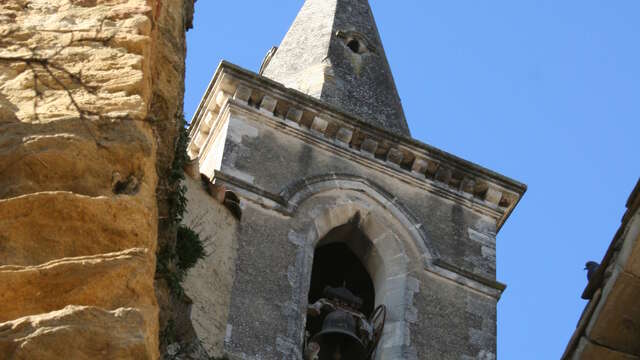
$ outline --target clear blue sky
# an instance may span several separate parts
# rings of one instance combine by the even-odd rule
[[[562,354],[585,304],[579,297],[587,281],[583,269],[586,260],[600,260],[619,225],[626,200],[640,174],[640,1],[636,0],[508,0],[492,1],[370,0],[374,11],[413,137],[528,184],[528,192],[498,236],[498,279],[509,285],[498,305],[498,359],[557,359]],[[244,0],[226,1],[198,0],[194,28],[189,32],[185,110],[189,120],[221,58],[256,72],[267,50],[280,42],[302,4],[303,0]]]

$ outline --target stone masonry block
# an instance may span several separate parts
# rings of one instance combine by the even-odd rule
[[[451,179],[452,175],[452,173],[450,169],[444,167],[440,167],[437,171],[435,175],[436,180],[448,184]]]
[[[499,205],[500,207],[504,207],[506,208],[510,206],[514,203],[517,196],[511,193],[505,192],[503,192],[502,195]]]
[[[250,97],[251,97],[252,91],[250,88],[244,85],[239,85],[234,95],[234,99],[235,99],[243,101],[248,102]]]
[[[490,187],[489,187],[485,196],[485,201],[486,201],[493,204],[498,205],[502,197],[502,192],[497,189]]]
[[[387,161],[397,165],[400,165],[404,157],[404,153],[397,149],[393,148],[391,149],[390,149],[387,155]]]
[[[328,126],[328,121],[316,116],[313,121],[311,125],[311,129],[319,132],[324,133],[326,130]]]
[[[430,177],[434,177],[440,166],[440,164],[434,161],[428,161],[428,163],[426,171],[426,175]]]
[[[428,162],[424,159],[416,158],[412,166],[412,172],[419,174],[425,175],[428,166]]]
[[[343,144],[348,144],[351,142],[353,135],[353,131],[349,129],[342,127],[337,131],[336,135],[336,139],[340,142],[345,143]]]
[[[298,123],[302,117],[303,113],[303,111],[299,109],[292,107],[290,107],[286,115],[286,119]]]
[[[366,138],[368,139],[365,139],[361,146],[362,151],[371,155],[374,155],[378,147],[378,142],[370,138]]]
[[[473,194],[474,192],[475,186],[475,182],[474,180],[469,178],[465,178],[464,180],[463,178],[461,189],[466,193]]]
[[[222,107],[222,105],[226,102],[229,97],[229,94],[224,92],[225,91],[219,91],[216,95],[215,99],[215,103],[218,108]]]
[[[200,127],[200,131],[208,133],[211,129],[213,125],[215,119],[213,114],[211,111],[207,111],[204,119],[201,123]]]
[[[204,144],[208,134],[201,131],[200,130],[196,136],[193,142],[197,147],[198,149],[202,148],[202,147]]]
[[[265,95],[262,100],[260,106],[260,110],[273,114],[275,110],[278,100],[270,96],[266,95]]]

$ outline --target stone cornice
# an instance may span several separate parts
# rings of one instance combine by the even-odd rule
[[[366,162],[373,163],[391,173],[422,182],[428,188],[438,190],[433,192],[451,199],[464,199],[494,214],[500,228],[513,210],[526,190],[526,185],[413,139],[397,135],[372,126],[355,117],[314,98],[226,62],[221,62],[190,125],[191,140],[189,150],[191,157],[197,157],[215,132],[217,117],[230,98],[234,104],[262,115],[280,123],[279,127],[303,135],[310,142],[321,143]]]
[[[390,164],[384,159],[379,159],[369,154],[354,151],[346,143],[320,136],[301,128],[299,124],[286,120],[282,123],[279,119],[260,113],[256,113],[255,109],[230,97],[223,106],[220,114],[241,114],[248,118],[260,121],[264,124],[301,140],[316,147],[333,153],[338,156],[358,164],[362,165],[426,191],[441,198],[447,199],[481,214],[500,220],[504,214],[499,207],[494,206],[490,203],[462,191],[453,191],[448,184],[438,181],[425,181],[425,178],[411,171],[407,171],[396,165]],[[207,153],[215,135],[209,137],[201,150],[202,155]]]

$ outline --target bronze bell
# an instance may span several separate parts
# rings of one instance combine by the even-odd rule
[[[317,343],[320,347],[319,360],[364,360],[366,356],[365,346],[357,335],[356,328],[356,322],[353,316],[342,310],[335,310],[327,315],[323,322],[322,330],[313,337],[311,341]]]

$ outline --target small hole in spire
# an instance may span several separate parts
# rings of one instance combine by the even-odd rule
[[[361,55],[369,53],[374,53],[375,49],[363,34],[357,32],[351,31],[338,31],[336,35],[342,42],[346,47],[350,49],[353,53]]]
[[[354,52],[359,54],[360,52],[361,54],[360,48],[361,50],[361,45],[359,41],[355,39],[351,39],[347,44],[348,47]]]

